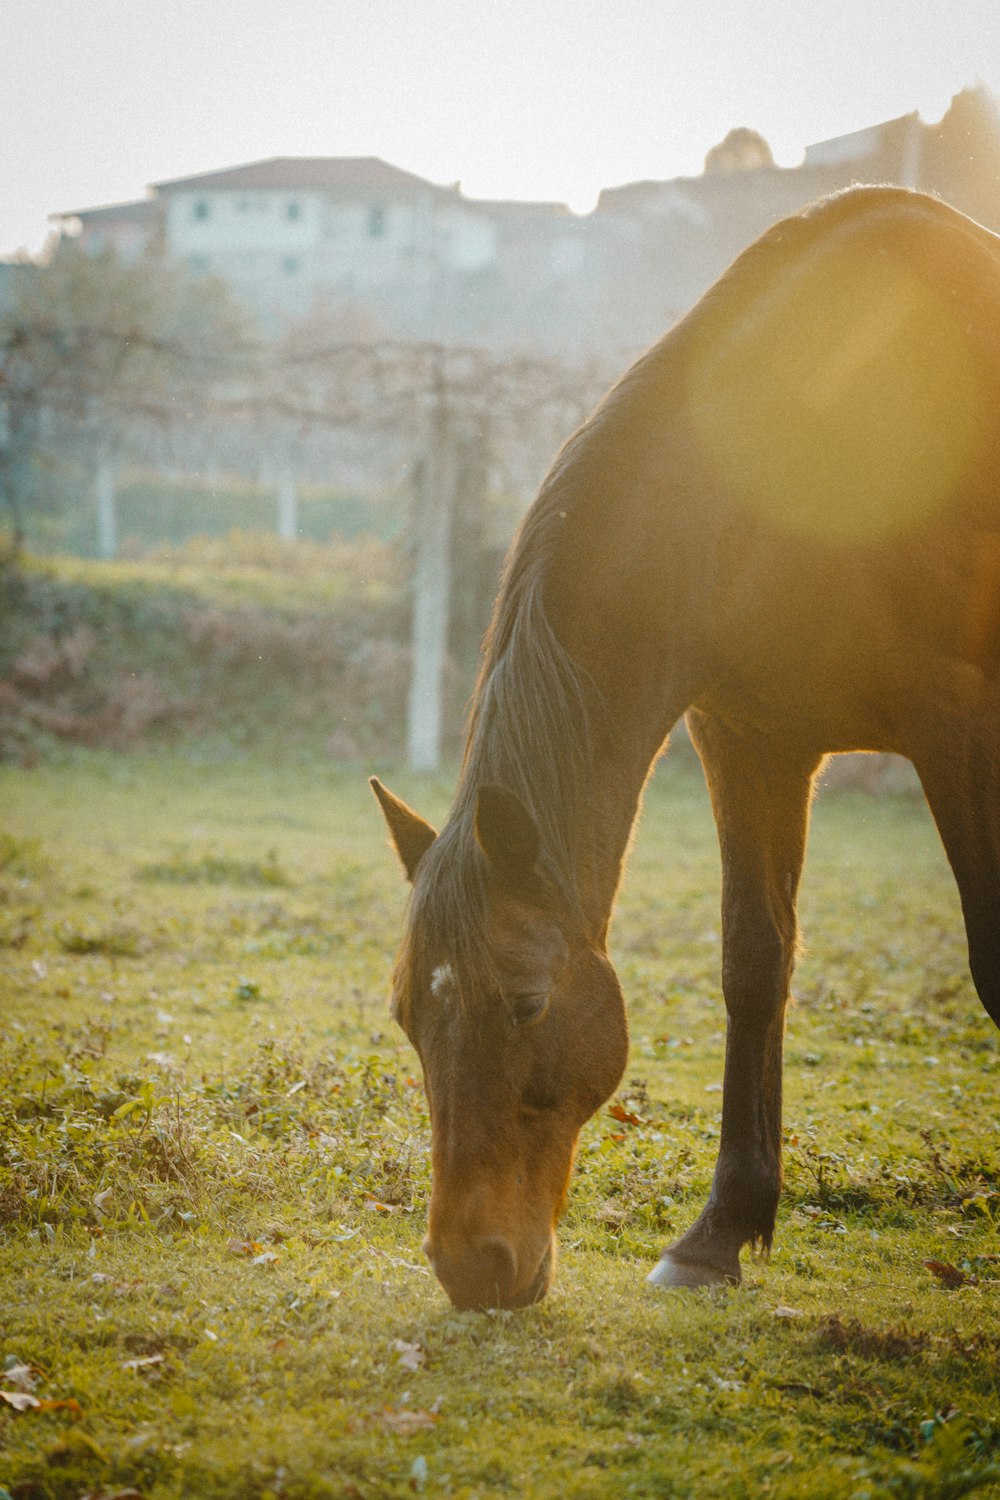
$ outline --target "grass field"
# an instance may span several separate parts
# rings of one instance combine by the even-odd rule
[[[33,1497],[373,1497],[414,1495],[572,1497],[941,1497],[1000,1494],[1000,1036],[982,1012],[968,978],[957,898],[930,819],[919,800],[829,793],[818,801],[802,904],[808,946],[787,1035],[786,1188],[771,1262],[750,1261],[742,1289],[666,1296],[643,1283],[662,1246],[695,1216],[709,1184],[718,1134],[724,1015],[719,989],[718,860],[703,786],[682,756],[654,782],[614,932],[614,951],[631,1005],[632,1057],[614,1116],[605,1109],[584,1131],[554,1293],[537,1309],[493,1316],[452,1311],[419,1251],[429,1187],[427,1119],[415,1056],[388,1020],[384,995],[406,895],[364,780],[327,768],[78,753],[32,770],[0,769],[0,1388],[0,1496]],[[397,789],[433,818],[443,814],[449,788],[402,777]]]

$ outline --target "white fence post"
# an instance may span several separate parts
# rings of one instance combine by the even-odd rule
[[[95,480],[95,493],[97,517],[97,536],[98,554],[101,558],[110,559],[116,556],[118,543],[114,468],[110,444],[106,438],[100,438],[97,446]]]
[[[413,586],[412,651],[407,730],[407,754],[410,768],[421,771],[433,770],[440,766],[444,680],[447,651],[451,581],[451,533],[455,480],[454,440],[447,410],[439,395],[432,410],[428,446],[417,489]]]
[[[289,440],[283,446],[280,461],[278,480],[278,534],[280,539],[291,542],[297,538],[299,528],[298,495],[294,446]]]

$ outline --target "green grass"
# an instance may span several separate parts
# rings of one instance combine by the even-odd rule
[[[138,1493],[151,1498],[494,1496],[856,1498],[1000,1495],[1000,1038],[980,1008],[967,974],[957,897],[928,814],[919,801],[830,794],[818,803],[802,904],[809,949],[799,968],[787,1043],[787,1180],[771,1262],[750,1261],[742,1289],[671,1297],[647,1290],[643,1278],[665,1243],[697,1214],[717,1149],[724,1014],[719,988],[718,859],[704,789],[680,757],[654,783],[613,935],[630,1004],[633,1051],[619,1098],[638,1125],[601,1113],[584,1131],[554,1293],[536,1309],[493,1317],[452,1311],[419,1251],[429,1187],[428,1125],[415,1056],[389,1022],[384,997],[406,894],[363,779],[322,765],[202,764],[173,755],[123,757],[68,751],[57,765],[0,772],[0,1368],[0,1389],[40,1402],[26,1411],[0,1400],[0,1489],[20,1500]],[[434,819],[443,815],[449,787],[401,777],[398,790]]]

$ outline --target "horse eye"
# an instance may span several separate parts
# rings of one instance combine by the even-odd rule
[[[512,1024],[516,1027],[521,1027],[539,1019],[547,1008],[550,998],[548,993],[532,993],[509,997],[508,1006]]]

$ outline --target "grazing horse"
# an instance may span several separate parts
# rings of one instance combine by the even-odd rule
[[[937,200],[901,189],[865,187],[838,195],[776,225],[739,258],[685,318],[635,364],[561,450],[511,549],[484,652],[456,800],[441,833],[373,781],[412,889],[407,928],[394,973],[393,1012],[421,1055],[431,1115],[433,1184],[426,1251],[440,1281],[458,1307],[518,1307],[543,1297],[555,1268],[555,1231],[581,1126],[615,1090],[626,1064],[627,1030],[622,992],[606,951],[609,922],[644,784],[673,724],[684,713],[708,783],[721,846],[723,961],[727,1030],[720,1148],[709,1198],[697,1221],[668,1249],[648,1279],[664,1287],[740,1281],[740,1248],[771,1243],[781,1182],[782,1039],[797,937],[796,901],[814,778],[826,752],[896,751],[916,765],[961,893],[973,979],[987,1012],[1000,1023],[1000,239]]]

